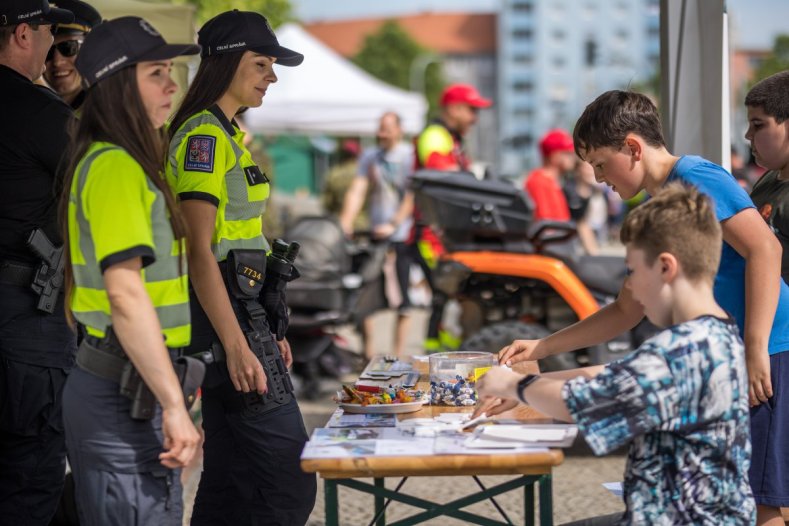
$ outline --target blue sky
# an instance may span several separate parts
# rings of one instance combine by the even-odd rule
[[[495,10],[501,0],[292,0],[298,17],[307,22],[321,20],[366,17],[391,16],[428,10],[445,11],[491,12]],[[749,48],[771,48],[775,34],[789,33],[789,0],[727,0],[728,10],[735,29],[738,47]]]

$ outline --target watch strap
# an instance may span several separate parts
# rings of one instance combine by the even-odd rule
[[[525,398],[524,393],[525,389],[531,384],[541,377],[540,375],[534,374],[528,374],[517,383],[517,395],[519,400],[524,404],[528,404]]]

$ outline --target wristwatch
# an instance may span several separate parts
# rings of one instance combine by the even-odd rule
[[[528,404],[524,396],[524,390],[531,384],[541,377],[540,375],[534,374],[528,374],[517,383],[517,395],[519,400],[524,404]]]

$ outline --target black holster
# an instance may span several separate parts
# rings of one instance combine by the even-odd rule
[[[259,298],[265,277],[266,255],[262,250],[235,249],[228,253],[225,279],[228,290],[237,313],[241,318],[241,327],[251,350],[263,367],[266,375],[268,391],[263,395],[256,393],[239,393],[238,405],[227,408],[231,411],[241,411],[251,414],[260,414],[268,412],[289,403],[292,399],[293,385],[267,320],[265,310]],[[219,342],[215,342],[208,351],[199,355],[206,363],[227,361],[225,350]]]
[[[84,370],[95,375],[118,383],[120,394],[131,400],[130,417],[137,420],[149,420],[154,417],[157,403],[156,398],[122,348],[112,328],[108,327],[104,338],[100,339],[90,336],[85,337],[80,344],[76,359],[78,366]],[[205,365],[197,359],[181,356],[171,357],[176,374],[183,391],[186,408],[190,409],[196,398],[197,391],[201,385],[205,372]],[[179,351],[170,350],[171,353]]]

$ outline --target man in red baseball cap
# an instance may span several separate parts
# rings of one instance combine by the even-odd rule
[[[543,165],[530,173],[525,182],[525,189],[531,197],[535,205],[534,220],[547,220],[570,221],[570,210],[561,185],[561,177],[563,173],[568,172],[574,168],[576,160],[572,138],[569,133],[561,129],[554,129],[546,133],[539,142],[539,147],[542,155]]]
[[[469,171],[471,166],[471,160],[464,148],[463,138],[477,121],[478,110],[492,106],[492,101],[483,97],[474,86],[466,84],[452,84],[445,88],[440,98],[441,112],[440,117],[426,127],[415,140],[415,169],[429,169],[452,172]],[[439,327],[447,298],[432,286],[431,270],[435,265],[439,256],[444,253],[443,247],[438,239],[428,226],[420,224],[420,215],[418,210],[413,211],[414,226],[407,242],[412,248],[410,252],[416,263],[420,265],[433,291],[432,310],[424,349],[429,352],[439,351],[444,347],[453,347],[451,338],[443,337]],[[409,191],[404,198],[402,206],[409,210],[413,209],[413,193]]]
[[[445,88],[440,98],[441,116],[424,130],[416,140],[417,154],[416,164],[418,168],[428,168],[451,171],[468,171],[472,162],[464,150],[463,138],[477,121],[479,109],[486,108],[492,106],[492,101],[481,96],[475,87],[467,84],[452,84]]]

